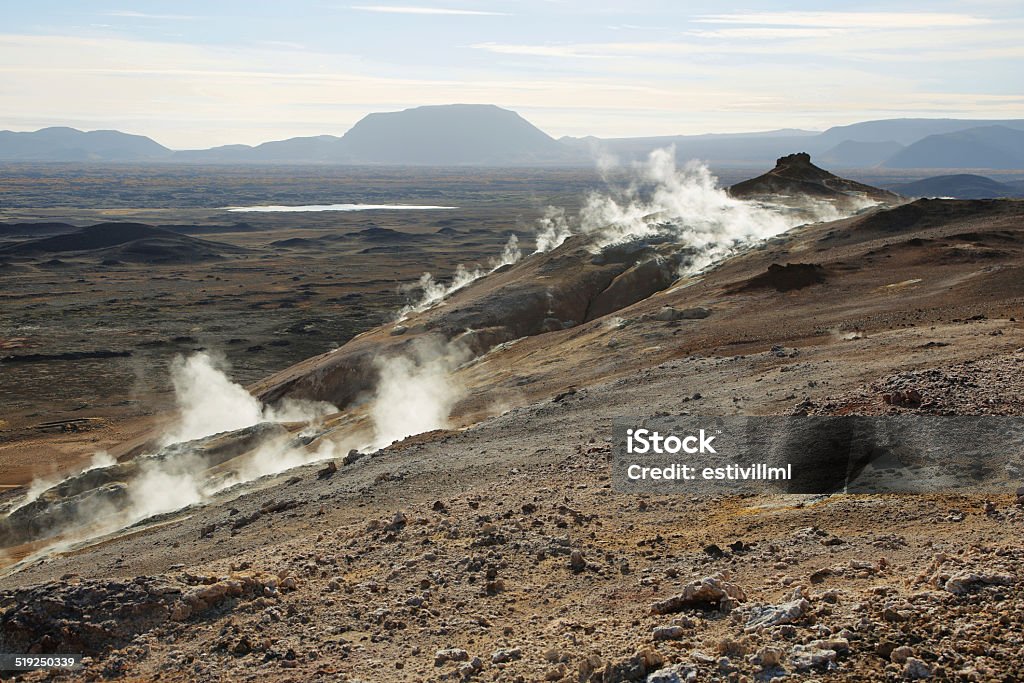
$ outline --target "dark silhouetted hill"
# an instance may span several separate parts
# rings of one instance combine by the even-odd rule
[[[79,227],[66,223],[42,221],[38,222],[21,222],[0,224],[0,237],[12,237],[37,238],[69,233],[77,231]]]
[[[679,160],[701,159],[718,166],[748,166],[766,164],[794,149],[805,149],[831,166],[846,167],[1012,168],[1021,167],[1015,153],[1007,154],[1006,145],[977,130],[996,129],[998,138],[1011,138],[1016,131],[1024,135],[1024,120],[920,119],[875,120],[834,127],[823,132],[789,129],[730,134],[682,135],[628,138],[564,137],[556,141],[515,112],[492,105],[458,104],[410,108],[402,111],[369,114],[342,136],[321,135],[273,141],[254,146],[234,144],[205,149],[172,151],[145,137],[110,131],[84,132],[69,128],[49,128],[31,133],[0,132],[0,161],[27,162],[155,162],[221,164],[360,164],[440,166],[486,165],[495,166],[560,165],[591,166],[596,156],[608,153],[624,161],[640,160],[656,149],[673,146]]]
[[[746,198],[757,197],[802,195],[828,199],[837,199],[857,197],[865,197],[879,202],[894,203],[902,199],[896,194],[891,192],[837,176],[814,165],[808,153],[796,153],[779,158],[771,171],[755,178],[735,184],[728,189],[733,196]]]
[[[174,160],[184,162],[217,163],[336,163],[346,161],[339,136],[321,135],[308,137],[299,137],[278,141],[267,142],[256,146],[240,145],[229,145],[203,150],[187,150],[174,153]]]
[[[0,256],[42,257],[60,254],[94,257],[121,261],[150,263],[175,262],[220,258],[226,253],[236,253],[244,250],[235,246],[196,238],[148,225],[136,223],[103,223],[79,229],[73,232],[14,243],[0,248]]]
[[[561,144],[514,112],[491,105],[456,104],[420,107],[394,112],[370,114],[359,121],[342,137],[328,135],[294,138],[266,143],[256,146],[232,145],[205,150],[192,150],[174,153],[175,161],[207,163],[318,163],[452,166],[467,165],[518,165],[563,163],[586,158]]]

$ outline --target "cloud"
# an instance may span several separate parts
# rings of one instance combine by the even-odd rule
[[[884,28],[848,27],[727,27],[711,30],[692,30],[684,35],[689,39],[626,42],[518,44],[480,42],[468,47],[494,53],[542,58],[592,60],[593,70],[605,73],[641,73],[647,76],[689,73],[693,77],[710,77],[713,69],[732,62],[737,55],[754,55],[774,58],[776,69],[763,68],[750,80],[756,83],[787,66],[782,60],[814,58],[814,62],[861,64],[868,62],[914,63],[979,61],[1016,58],[1021,55],[1021,26],[1008,23],[1000,26],[931,27],[926,30],[913,30],[897,26]],[[798,75],[808,67],[803,63],[799,69],[787,68],[787,78]],[[699,61],[673,59],[690,56],[701,57]],[[581,68],[589,62],[579,61],[576,66]]]
[[[471,44],[470,48],[501,54],[563,58],[600,59],[619,59],[624,56],[638,55],[659,56],[705,53],[706,48],[694,43],[658,41],[648,42],[619,42],[563,44],[510,44],[490,42]]]
[[[709,31],[705,30],[697,30],[688,32],[687,34],[701,38],[732,39],[781,39],[818,38],[835,36],[851,30],[844,28],[806,27],[744,27],[742,28],[727,28]]]
[[[507,44],[490,42],[471,44],[470,48],[499,54],[562,58],[603,59],[614,58],[609,54],[601,54],[602,46],[598,45],[534,44]]]
[[[361,6],[352,6],[351,9],[362,11],[395,14],[465,16],[512,16],[507,13],[489,11],[434,7],[408,6],[367,5]]]
[[[964,14],[924,12],[764,12],[700,15],[693,20],[698,23],[837,28],[923,29],[930,28],[975,26],[993,23],[990,19]]]
[[[165,14],[154,14],[135,11],[123,10],[116,10],[103,13],[106,16],[124,18],[128,18],[154,20],[180,20],[189,21],[198,19],[200,17],[189,15]]]

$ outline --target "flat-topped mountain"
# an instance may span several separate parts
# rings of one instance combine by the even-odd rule
[[[412,164],[421,165],[459,165],[468,164],[546,162],[567,158],[566,150],[558,142],[514,112],[491,105],[456,104],[452,105],[419,107],[398,112],[377,113],[366,116],[344,135],[341,141],[341,152],[351,161],[359,163]]]

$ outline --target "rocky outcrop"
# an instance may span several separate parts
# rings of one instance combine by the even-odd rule
[[[843,201],[858,198],[886,204],[897,204],[903,199],[895,193],[837,176],[814,165],[809,154],[801,152],[779,158],[774,169],[760,176],[733,185],[728,190],[731,195],[742,198],[784,197],[797,195],[814,198]]]
[[[198,618],[215,608],[229,607],[243,600],[295,589],[298,582],[293,578],[256,573],[216,577],[183,576],[180,580],[159,576],[143,576],[130,580],[72,580],[44,584],[27,588],[0,592],[0,605],[8,608],[0,616],[0,649],[7,652],[56,654],[73,653],[95,656],[126,645],[138,635],[170,621],[182,621]]]
[[[592,301],[586,316],[587,320],[598,318],[621,309],[666,288],[677,279],[679,266],[678,259],[654,257],[633,266],[619,275],[601,292]]]

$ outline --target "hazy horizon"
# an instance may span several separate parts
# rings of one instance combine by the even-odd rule
[[[280,141],[289,138],[277,138],[248,143],[219,142],[204,148],[180,148],[165,144],[154,136],[143,131],[96,127],[98,128],[76,128],[83,132],[117,131],[128,134],[147,137],[174,151],[193,151],[237,144],[246,144],[254,147],[263,143]],[[677,135],[683,136],[720,135],[748,135],[758,133],[773,133],[785,130],[800,131],[813,134],[824,132],[827,128],[822,129],[767,128],[758,130],[745,130],[712,132],[628,136],[632,137],[657,137]],[[13,129],[2,129],[14,132],[36,132],[50,128],[74,128],[76,127],[60,124],[35,128],[27,128],[23,130]],[[306,137],[315,137],[319,135],[334,135],[340,138],[350,129],[336,133],[311,133]],[[894,117],[893,118],[949,119],[957,117]],[[834,125],[841,126],[865,122],[863,121],[845,121]],[[977,121],[998,121],[1006,119],[984,119],[978,118]],[[580,138],[588,137],[590,133],[577,136],[569,136]],[[1024,119],[1024,113],[1019,117],[1006,117]],[[536,126],[541,130],[546,133],[542,127]],[[469,103],[452,103],[456,104],[471,104]],[[559,136],[551,136],[557,139]]]
[[[741,9],[716,3],[598,3],[495,0],[332,4],[304,1],[284,7],[244,3],[150,2],[140,11],[121,3],[52,0],[8,7],[0,43],[4,88],[0,88],[0,129],[27,131],[52,126],[118,130],[147,136],[172,149],[194,149],[325,134],[341,135],[367,113],[458,102],[495,104],[515,111],[552,136],[624,137],[754,132],[788,128],[816,130],[865,120],[903,118],[1024,118],[1024,79],[1018,66],[1024,54],[1024,11],[1019,3],[997,0],[933,3],[925,13],[906,0],[876,8],[845,1],[819,12],[813,3],[756,2]]]

